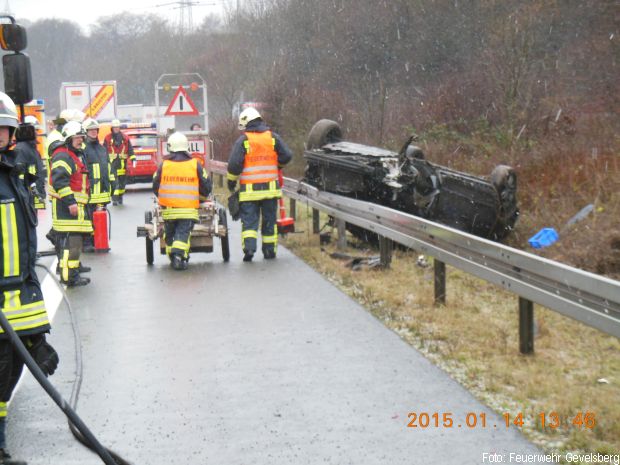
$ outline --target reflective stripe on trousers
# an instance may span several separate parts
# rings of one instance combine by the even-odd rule
[[[164,239],[166,246],[166,252],[168,256],[175,254],[185,258],[189,258],[190,242],[190,235],[195,222],[191,219],[178,219],[174,220],[165,220],[164,227]]]
[[[244,252],[255,253],[257,249],[257,244],[259,219],[261,223],[262,250],[272,250],[275,252],[277,248],[277,227],[276,223],[277,207],[277,199],[273,198],[250,202],[240,202],[240,216],[242,223],[242,247]]]

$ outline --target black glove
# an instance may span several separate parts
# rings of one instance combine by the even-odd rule
[[[235,221],[239,220],[240,214],[239,196],[239,192],[235,192],[229,196],[228,201],[228,208],[232,218]]]
[[[46,376],[52,375],[55,371],[59,362],[59,356],[53,347],[45,340],[45,335],[41,334],[41,335],[30,336],[26,342],[26,346],[29,352],[35,361]]]
[[[231,192],[233,192],[235,191],[237,182],[233,180],[228,180],[227,183],[228,190]]]

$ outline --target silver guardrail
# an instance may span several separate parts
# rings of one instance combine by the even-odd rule
[[[620,282],[494,242],[390,208],[322,191],[293,179],[285,178],[283,190],[288,197],[306,203],[311,207],[390,239],[499,286],[517,295],[614,336],[620,338]],[[218,174],[226,174],[226,162],[212,162],[211,169]]]

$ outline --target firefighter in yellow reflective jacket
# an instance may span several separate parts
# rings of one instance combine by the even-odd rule
[[[111,164],[112,182],[112,199],[113,205],[122,205],[125,191],[127,177],[126,176],[127,158],[132,163],[135,159],[135,154],[131,142],[128,137],[121,132],[121,125],[119,120],[115,119],[111,125],[111,132],[107,134],[104,140],[104,145],[108,152]]]
[[[52,225],[58,245],[61,281],[69,287],[89,284],[90,279],[82,277],[78,273],[90,271],[89,267],[81,266],[79,261],[84,235],[89,235],[93,233],[92,223],[85,208],[89,198],[89,180],[82,149],[85,134],[81,124],[75,121],[70,121],[63,128],[64,143],[53,152],[51,159],[51,184],[56,194],[52,201]]]
[[[94,212],[98,209],[105,209],[105,206],[111,202],[110,165],[106,149],[99,141],[98,135],[99,131],[99,125],[97,121],[91,118],[87,118],[82,124],[86,134],[86,144],[84,150],[84,158],[89,175],[90,191],[90,196],[87,208],[89,216],[92,220]],[[83,252],[92,252],[95,250],[93,236],[84,236]]]
[[[68,118],[69,114],[68,110],[63,110],[58,116],[57,118],[53,120],[54,128],[50,130],[47,136],[46,143],[46,148],[48,156],[48,161],[55,148],[51,146],[59,141],[63,142],[62,129],[64,125],[68,122]]]
[[[50,331],[50,324],[43,299],[43,295],[35,269],[37,242],[36,226],[37,216],[29,197],[29,192],[20,175],[20,169],[15,166],[16,155],[9,145],[18,124],[16,109],[11,99],[5,94],[0,92],[0,238],[2,245],[0,249],[0,303],[2,312],[46,375],[52,374],[58,363],[58,355],[45,340],[45,333]],[[0,464],[13,465],[26,463],[11,459],[6,449],[6,439],[5,434],[7,414],[7,405],[23,369],[23,363],[4,332],[0,327]]]
[[[42,158],[39,154],[37,148],[36,135],[34,140],[20,140],[16,145],[15,150],[17,153],[16,165],[23,167],[23,178],[31,193],[31,198],[34,204],[35,209],[45,209],[45,196],[47,180],[47,168]],[[38,127],[38,120],[33,115],[29,115],[24,118],[24,123],[33,127],[35,131]]]
[[[51,171],[51,167],[50,162],[52,155],[57,148],[64,144],[64,138],[62,135],[62,127],[68,122],[65,118],[68,110],[64,110],[57,118],[53,120],[54,128],[49,132],[46,140],[47,162],[47,171],[48,175],[47,182],[47,192],[49,196],[50,203],[57,195],[51,184],[51,179],[50,175]],[[54,246],[58,255],[60,250],[59,245],[59,241],[57,240],[56,233],[52,227],[46,235],[46,237]]]
[[[162,208],[162,215],[165,223],[164,234],[166,250],[171,262],[171,266],[176,270],[185,270],[188,266],[190,243],[190,235],[194,225],[199,219],[198,207],[201,201],[206,199],[211,191],[211,183],[207,173],[197,159],[190,157],[188,139],[178,131],[170,135],[167,142],[168,150],[170,154],[160,165],[153,178],[153,191],[157,195],[159,204]]]
[[[262,213],[261,233],[262,237],[262,251],[265,259],[272,259],[276,257],[277,247],[277,199],[281,197],[281,187],[278,181],[278,169],[289,162],[293,155],[280,136],[269,129],[256,109],[247,107],[239,116],[239,127],[244,133],[234,144],[228,162],[228,187],[231,192],[235,190],[237,179],[241,183],[239,195],[240,207],[240,216],[242,223],[242,243],[244,254],[243,261],[250,262],[257,248],[258,228],[260,217]]]

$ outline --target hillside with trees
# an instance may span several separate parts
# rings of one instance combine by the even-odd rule
[[[231,111],[241,98],[267,103],[266,119],[290,142],[298,158],[287,174],[299,177],[304,173],[301,152],[307,132],[319,118],[338,120],[348,139],[397,149],[411,133],[416,133],[430,161],[484,176],[498,163],[510,164],[518,170],[521,217],[508,244],[528,249],[527,239],[542,227],[561,229],[568,219],[589,203],[595,207],[589,217],[569,228],[565,228],[558,243],[539,253],[591,271],[620,279],[620,120],[619,17],[617,2],[586,0],[497,0],[466,2],[449,0],[268,0],[247,2],[244,10],[232,12],[224,19],[208,18],[198,29],[184,36],[158,17],[123,14],[104,18],[87,35],[78,24],[54,19],[31,23],[28,28],[35,96],[45,99],[50,116],[58,109],[58,91],[61,81],[117,80],[120,103],[154,104],[153,84],[162,73],[199,72],[208,82],[212,134],[219,157],[225,160],[231,143],[237,135]]]

